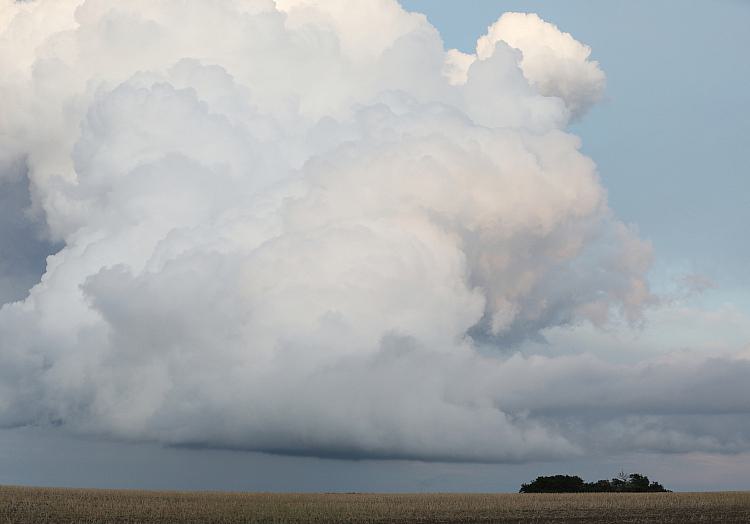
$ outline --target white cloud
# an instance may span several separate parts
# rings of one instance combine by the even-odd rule
[[[655,410],[660,419],[650,426],[666,432],[689,431],[669,418],[680,406],[670,398],[653,404],[630,388],[661,391],[661,384],[691,382],[698,371],[683,362],[661,364],[653,376],[646,367],[618,368],[590,357],[508,358],[498,351],[552,327],[588,321],[603,326],[613,317],[637,322],[652,298],[645,281],[652,249],[611,214],[593,162],[579,152],[579,140],[564,131],[569,117],[595,99],[590,87],[604,79],[573,40],[535,18],[504,17],[497,23],[507,38],[468,69],[466,83],[446,79],[441,38],[422,16],[404,12],[394,1],[374,2],[362,13],[335,2],[222,1],[207,3],[91,0],[65,3],[6,4],[1,21],[0,70],[20,72],[0,78],[0,90],[15,109],[0,124],[3,159],[26,164],[34,203],[63,249],[49,258],[45,274],[26,300],[0,308],[0,424],[56,422],[73,431],[164,442],[323,455],[514,461],[575,455],[587,445],[574,424],[589,408],[611,413],[590,423],[605,430],[640,411]],[[701,407],[703,413],[743,387],[734,379],[744,363],[717,362],[712,377],[728,387]],[[555,53],[535,55],[519,35],[540,25]],[[716,443],[693,448],[737,449],[723,434],[710,434]],[[578,66],[560,67],[558,53]],[[656,436],[638,447],[662,446]],[[737,399],[733,414],[746,407]]]
[[[562,32],[554,25],[546,22],[533,13],[506,13],[488,28],[488,32],[477,40],[476,53],[472,55],[449,49],[446,55],[444,73],[454,85],[467,82],[472,65],[490,59],[507,45],[519,51],[521,55],[518,65],[529,82],[541,95],[561,98],[573,117],[580,116],[590,107],[601,99],[605,87],[606,79],[597,62],[589,59],[592,49],[573,38],[569,33]]]

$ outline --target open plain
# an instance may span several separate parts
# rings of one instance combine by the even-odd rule
[[[669,522],[676,523],[699,522],[750,523],[750,492],[614,494],[298,494],[142,491],[7,487],[0,487],[0,523],[66,524],[71,523],[154,523],[329,522],[376,523],[385,522],[458,523],[481,522],[573,522],[628,523]]]

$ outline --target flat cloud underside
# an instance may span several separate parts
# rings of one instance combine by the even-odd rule
[[[345,1],[222,1],[209,3],[42,0],[10,4],[0,11],[0,89],[8,105],[0,124],[0,176],[21,164],[36,214],[45,218],[46,236],[62,245],[26,299],[0,308],[0,425],[55,424],[74,432],[187,446],[220,447],[317,456],[465,461],[520,461],[571,456],[593,449],[698,450],[730,452],[747,450],[747,355],[695,361],[684,357],[616,367],[590,355],[546,357],[514,355],[514,346],[558,326],[641,321],[643,308],[655,301],[644,279],[651,262],[651,247],[611,214],[593,162],[579,152],[579,140],[564,129],[600,98],[605,78],[585,46],[534,15],[506,14],[480,40],[475,56],[445,51],[437,31],[421,15],[405,12],[393,0],[372,1],[353,11]]]

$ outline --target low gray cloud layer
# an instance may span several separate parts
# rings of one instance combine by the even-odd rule
[[[0,125],[2,166],[26,165],[32,199],[49,237],[62,245],[27,298],[0,308],[0,425],[53,424],[72,432],[175,444],[322,456],[398,458],[455,461],[520,461],[575,456],[593,448],[671,451],[740,451],[748,449],[748,355],[658,357],[640,364],[613,365],[591,354],[545,357],[512,355],[507,349],[556,326],[641,321],[644,307],[655,302],[644,277],[651,263],[651,247],[611,213],[594,165],[565,126],[601,97],[605,77],[584,45],[535,16],[505,14],[480,41],[476,56],[446,52],[435,29],[421,15],[405,12],[392,0],[369,1],[353,11],[345,1],[226,1],[206,3],[70,0],[9,4],[0,13],[0,91],[12,103]],[[543,35],[548,49],[523,36],[531,31]]]

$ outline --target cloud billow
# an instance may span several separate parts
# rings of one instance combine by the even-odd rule
[[[0,308],[0,425],[57,423],[73,432],[182,445],[221,447],[306,455],[480,461],[518,461],[569,456],[607,438],[633,417],[649,430],[621,445],[644,449],[733,451],[747,446],[740,427],[735,433],[685,422],[685,408],[669,392],[680,391],[703,417],[730,401],[729,416],[748,413],[746,386],[735,377],[749,362],[744,356],[709,362],[709,384],[726,384],[708,400],[686,386],[703,366],[683,361],[617,368],[592,356],[552,357],[510,355],[509,348],[552,327],[589,322],[601,327],[614,318],[637,322],[653,298],[644,277],[651,263],[651,247],[611,214],[594,165],[565,126],[601,97],[605,77],[584,46],[534,15],[505,14],[480,42],[476,57],[444,50],[439,34],[422,15],[405,12],[392,0],[377,0],[354,10],[345,1],[225,1],[187,4],[179,1],[42,0],[7,5],[0,13],[0,89],[10,108],[0,122],[0,176],[21,161],[50,238],[61,245],[26,299]],[[659,401],[633,391],[663,391]]]

